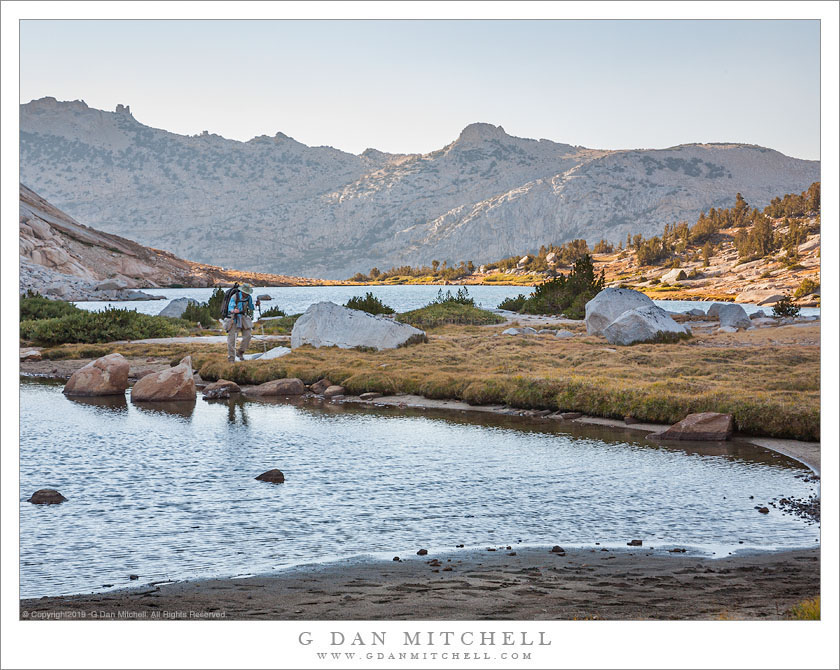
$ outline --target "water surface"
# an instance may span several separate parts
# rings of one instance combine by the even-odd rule
[[[195,402],[139,407],[123,399],[72,401],[61,394],[61,384],[21,383],[20,500],[21,597],[78,593],[159,580],[264,573],[302,563],[361,555],[411,555],[420,547],[482,546],[513,543],[624,546],[629,539],[642,538],[647,546],[690,546],[710,550],[739,547],[771,549],[814,546],[819,527],[775,511],[760,515],[753,507],[781,496],[807,497],[814,487],[795,476],[806,471],[796,462],[755,448],[729,444],[700,451],[655,446],[626,432],[527,424],[511,418],[465,416],[456,420],[390,410],[373,411],[242,401]],[[58,506],[37,506],[24,502],[36,489],[57,488],[69,501]],[[287,475],[282,486],[258,482],[253,477],[274,467]],[[128,582],[129,574],[139,574],[140,582]]]
[[[423,307],[436,297],[439,290],[456,292],[460,286],[406,285],[391,286],[336,286],[255,288],[255,295],[268,294],[273,300],[264,304],[262,309],[277,306],[289,314],[302,313],[313,303],[321,301],[330,301],[343,305],[352,297],[370,292],[399,313]],[[142,313],[157,314],[166,306],[171,299],[187,297],[203,302],[209,298],[214,289],[202,288],[185,288],[181,289],[146,289],[147,293],[165,296],[168,300],[92,302],[80,302],[74,303],[85,310],[98,311],[110,306],[132,309]],[[479,306],[488,309],[494,309],[505,299],[523,294],[530,295],[533,291],[533,287],[473,285],[466,288]],[[696,301],[655,300],[656,304],[670,311],[686,311],[693,308],[708,309],[710,302]],[[772,308],[741,304],[749,314],[762,308],[768,315]],[[802,308],[802,315],[820,315],[820,308]]]

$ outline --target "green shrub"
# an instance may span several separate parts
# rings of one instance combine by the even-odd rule
[[[488,325],[502,323],[506,320],[498,314],[478,308],[472,305],[453,302],[444,302],[442,303],[434,303],[422,308],[397,315],[396,319],[400,322],[407,323],[418,328],[426,329],[448,324],[475,325]]]
[[[20,321],[48,319],[52,318],[56,318],[83,311],[71,303],[58,300],[53,300],[43,297],[39,293],[29,290],[20,297]]]
[[[455,304],[475,306],[474,299],[470,296],[466,287],[460,287],[454,295],[448,289],[445,295],[442,289],[439,289],[437,296],[429,305]]]
[[[797,299],[813,293],[820,289],[820,284],[817,282],[809,278],[805,278],[793,294],[793,298]]]
[[[793,303],[791,297],[786,295],[773,306],[773,315],[779,317],[794,317],[798,316],[800,312],[800,308]]]
[[[591,256],[585,255],[576,260],[569,275],[560,275],[537,286],[532,296],[525,300],[519,311],[532,314],[558,314],[563,313],[570,318],[581,319],[585,316],[585,304],[603,289],[605,281],[603,270],[600,276],[596,276]]]
[[[261,318],[266,317],[284,317],[288,315],[280,308],[275,306],[265,310],[261,312]]]
[[[498,306],[499,309],[518,312],[522,309],[527,298],[523,293],[513,298],[507,298],[501,302]]]
[[[367,292],[364,297],[355,296],[349,299],[345,306],[348,308],[363,311],[373,315],[386,314],[392,314],[396,311],[374,296],[371,292]]]
[[[205,328],[218,327],[218,321],[215,317],[206,303],[190,303],[186,308],[182,314],[181,319],[187,321],[194,323],[198,322]]]
[[[132,310],[109,308],[99,312],[91,312],[83,310],[57,318],[23,321],[20,325],[20,337],[41,346],[52,346],[65,343],[96,343],[164,337],[173,337],[186,332],[190,324],[182,320],[142,314]]]
[[[226,290],[220,287],[217,287],[208,300],[206,304],[213,319],[221,318],[221,310]]]

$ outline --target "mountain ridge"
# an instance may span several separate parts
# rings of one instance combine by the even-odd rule
[[[430,153],[393,154],[369,148],[357,156],[331,147],[309,147],[280,132],[242,142],[207,133],[189,136],[143,126],[123,104],[113,113],[88,107],[83,101],[63,102],[46,98],[21,105],[21,179],[65,211],[102,229],[206,263],[273,272],[338,278],[372,267],[470,259],[478,263],[578,237],[619,241],[629,233],[651,234],[667,222],[694,219],[702,210],[727,204],[733,191],[741,191],[751,204],[764,205],[778,192],[799,192],[819,178],[819,163],[787,157],[773,149],[738,143],[689,143],[665,149],[600,150],[543,139],[516,138],[492,123],[469,123],[454,141]]]

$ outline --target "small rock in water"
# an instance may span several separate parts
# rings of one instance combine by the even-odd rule
[[[367,392],[362,394],[358,397],[362,400],[372,400],[383,396],[381,393],[373,392]]]
[[[428,550],[426,549],[420,549],[417,551],[417,555],[423,556],[428,554]]]
[[[397,556],[395,556],[392,560],[396,562],[399,562],[400,560],[401,559]]]
[[[670,550],[669,551],[668,549],[669,553],[686,553],[686,549],[684,548],[674,548]]]
[[[769,509],[766,507],[761,507],[758,509],[759,513],[765,514],[769,514]]]
[[[41,489],[32,494],[32,495],[27,501],[34,504],[45,505],[59,504],[67,500],[64,496],[54,489]]]
[[[130,580],[138,580],[139,578],[139,576],[135,574],[128,575]]]
[[[327,378],[323,378],[310,386],[310,391],[317,394],[322,394],[325,390],[333,385],[331,381]]]
[[[278,469],[272,469],[254,478],[257,480],[273,483],[283,483],[285,480],[284,474]]]
[[[344,387],[339,385],[332,385],[324,390],[323,394],[325,398],[330,398],[344,395],[345,391]]]
[[[558,545],[554,545],[550,551],[550,553],[556,553],[561,554],[565,553],[565,550],[561,547]]]
[[[509,556],[516,556],[518,552],[512,551],[507,554]]]
[[[643,543],[642,540],[634,539],[627,543],[627,546],[642,546]]]
[[[488,551],[497,551],[497,549],[496,548],[488,547],[485,549]]]
[[[464,548],[465,545],[463,544],[460,544],[456,545],[456,548]]]

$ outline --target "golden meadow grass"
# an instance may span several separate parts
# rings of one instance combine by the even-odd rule
[[[174,362],[191,353],[194,366],[205,380],[228,379],[241,384],[256,384],[283,377],[298,377],[309,384],[325,376],[354,394],[370,391],[419,394],[430,398],[462,400],[474,404],[507,404],[516,408],[578,411],[595,416],[621,418],[629,414],[642,421],[672,424],[691,412],[710,411],[733,413],[739,431],[751,434],[819,441],[820,361],[819,326],[770,328],[728,335],[703,335],[675,344],[641,344],[627,347],[609,346],[603,339],[589,336],[558,340],[550,335],[521,337],[500,335],[504,326],[490,327],[448,325],[430,331],[428,343],[380,352],[302,347],[277,360],[228,363],[223,344],[138,344],[64,345],[42,351],[44,358],[93,358],[117,351],[129,357],[166,357]],[[262,343],[252,342],[250,352],[262,351]]]
[[[619,418],[630,415],[645,422],[672,423],[693,412],[714,411],[733,413],[739,430],[748,434],[819,440],[819,346],[795,344],[818,335],[818,327],[767,329],[730,336],[701,336],[676,344],[644,344],[627,347],[612,347],[596,336],[559,340],[549,335],[524,337],[498,335],[502,328],[445,326],[430,334],[429,343],[379,352],[302,347],[282,358],[265,362],[228,363],[220,346],[215,352],[196,352],[192,358],[203,379],[225,378],[241,384],[256,384],[282,377],[298,377],[309,384],[325,376],[354,394],[370,391],[419,394],[431,398],[455,398],[474,404],[507,404],[518,408],[578,411],[597,416]]]

